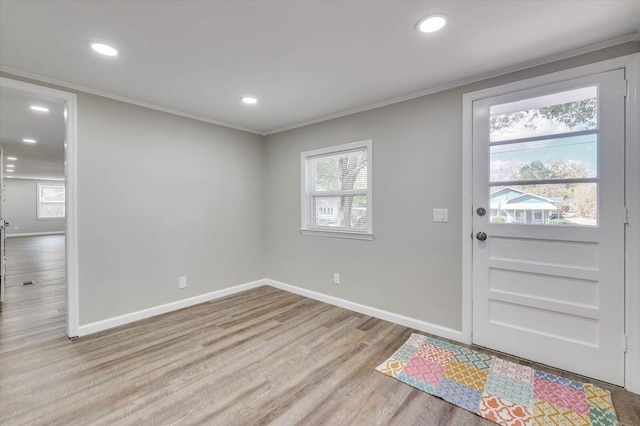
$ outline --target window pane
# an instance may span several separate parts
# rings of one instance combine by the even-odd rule
[[[575,131],[592,130],[597,128],[597,88],[592,86],[514,102],[490,106],[490,141],[494,142],[528,137],[557,134]]]
[[[315,176],[313,177],[314,191],[328,191],[362,189],[367,189],[367,155],[366,151],[354,151],[335,155],[319,157],[311,160],[312,166],[315,171]]]
[[[490,178],[491,182],[507,181],[597,177],[597,135],[592,134],[565,138],[491,146],[490,151]]]
[[[492,188],[490,195],[490,221],[496,223],[515,223],[561,225],[576,225],[597,226],[597,183],[576,183],[569,184],[522,185]]]
[[[65,202],[64,193],[64,186],[49,186],[42,185],[40,188],[40,202]]]
[[[367,230],[367,204],[365,195],[359,195],[355,196],[338,196],[334,197],[322,196],[313,196],[314,220],[314,226],[319,226],[360,229]]]
[[[65,207],[64,203],[42,203],[40,210],[40,218],[46,218],[65,217]]]

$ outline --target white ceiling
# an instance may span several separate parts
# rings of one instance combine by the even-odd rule
[[[3,148],[5,165],[10,164],[15,164],[13,173],[4,172],[5,177],[37,179],[64,179],[64,142],[65,138],[64,113],[64,106],[63,102],[41,97],[36,97],[4,88],[0,92],[0,143]],[[49,108],[49,112],[35,112],[30,109],[31,104]],[[22,142],[24,138],[35,139],[38,143],[30,144]],[[8,161],[6,157],[17,157],[16,161]]]
[[[3,70],[25,75],[29,73],[115,96],[265,134],[399,99],[553,56],[638,33],[640,26],[640,1],[525,1],[116,1],[25,1],[1,0],[0,5],[0,65]],[[414,30],[418,19],[435,12],[448,14],[450,24],[440,33],[422,34]],[[89,42],[109,43],[121,52],[117,58],[102,57],[89,50]],[[241,96],[257,96],[260,104],[251,106],[240,103]]]

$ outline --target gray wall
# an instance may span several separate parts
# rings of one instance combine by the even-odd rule
[[[81,93],[78,97],[78,223],[79,247],[80,323],[84,324],[264,278],[263,212],[264,142],[261,136],[189,119],[95,96]],[[187,275],[187,289],[178,289],[178,278]]]
[[[462,257],[461,167],[462,149],[462,97],[464,93],[640,51],[640,43],[628,43],[623,45],[426,96],[400,103],[268,136],[267,141],[267,175],[265,191],[268,202],[266,217],[266,277],[286,283],[458,330],[462,327],[461,263]],[[375,241],[364,241],[300,235],[300,152],[355,141],[373,139],[374,229]],[[449,208],[449,223],[432,223],[432,208]],[[341,273],[341,285],[333,285],[333,272]]]
[[[52,219],[40,220],[36,219],[37,213],[37,186],[38,182],[45,183],[49,181],[42,181],[27,179],[12,179],[4,178],[5,192],[5,201],[3,213],[6,221],[11,223],[6,229],[6,235],[30,233],[64,232],[65,228],[65,219]]]

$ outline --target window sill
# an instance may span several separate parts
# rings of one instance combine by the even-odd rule
[[[44,221],[59,220],[63,220],[66,218],[63,216],[61,217],[36,217],[36,220],[40,221],[40,220]]]
[[[374,235],[372,234],[359,232],[339,231],[328,230],[312,229],[302,228],[304,229],[300,229],[301,234],[304,235],[321,236],[335,238],[353,239],[362,240],[374,240]]]

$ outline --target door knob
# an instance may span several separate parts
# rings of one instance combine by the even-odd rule
[[[487,238],[487,234],[484,232],[479,232],[476,234],[476,238],[480,241],[485,241]]]

